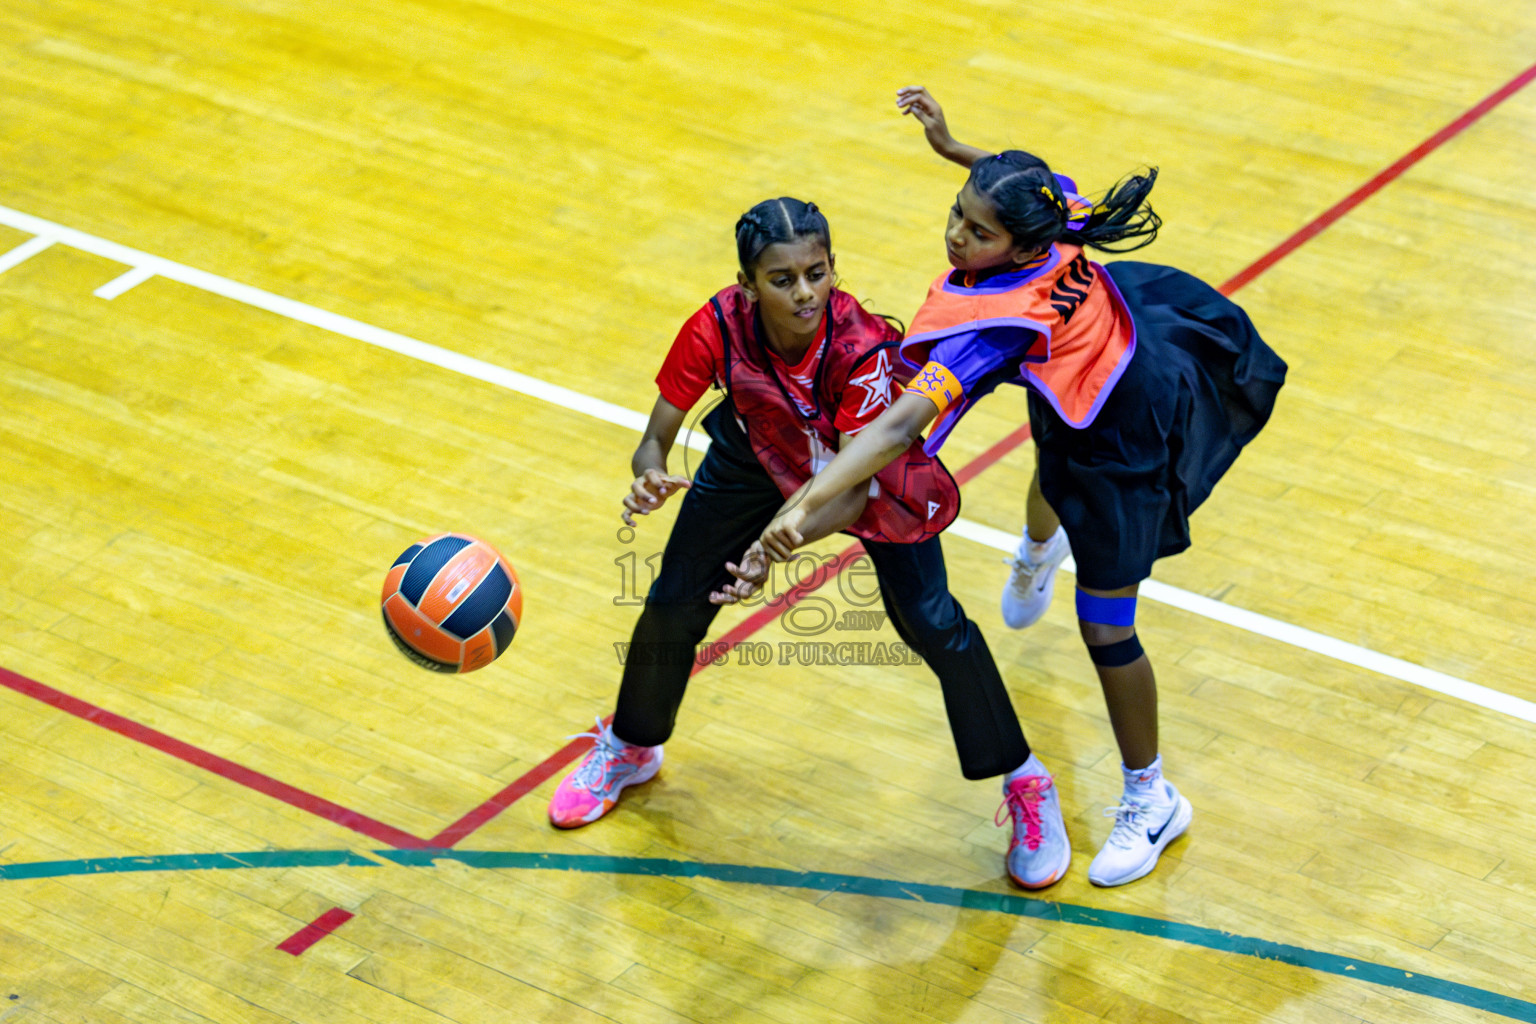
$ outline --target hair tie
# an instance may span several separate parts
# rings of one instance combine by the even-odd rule
[[[814,202],[808,202],[806,205],[806,211],[810,214],[818,214],[820,212],[817,206]]]
[[[1081,231],[1087,226],[1097,208],[1091,204],[1085,207],[1074,210],[1068,210],[1065,228],[1070,231]]]
[[[1040,185],[1039,190],[1059,211],[1066,212],[1066,209],[1063,203],[1047,185]]]

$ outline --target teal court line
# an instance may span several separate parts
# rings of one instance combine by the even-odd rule
[[[643,858],[446,849],[387,849],[365,854],[348,850],[282,850],[82,859],[0,865],[0,881],[139,872],[292,868],[299,867],[378,867],[382,861],[410,867],[431,867],[441,859],[481,869],[546,870],[708,879],[732,883],[834,892],[945,905],[1140,934],[1223,952],[1264,959],[1389,987],[1536,1024],[1536,1003],[1443,979],[1357,959],[1178,922],[1017,895],[844,874],[794,871],[755,866]]]

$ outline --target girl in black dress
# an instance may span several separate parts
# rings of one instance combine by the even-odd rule
[[[1162,776],[1154,673],[1133,628],[1137,590],[1155,560],[1189,546],[1188,517],[1267,420],[1286,371],[1285,363],[1261,340],[1244,312],[1208,285],[1174,268],[1126,261],[1101,266],[1086,259],[1083,246],[1121,252],[1149,244],[1161,223],[1146,202],[1157,172],[1133,176],[1092,202],[1038,158],[1016,150],[993,154],[953,140],[938,104],[919,86],[898,91],[898,106],[921,122],[935,152],[971,170],[950,213],[945,238],[951,268],[934,281],[901,349],[902,360],[920,371],[900,398],[817,475],[800,500],[787,502],[759,541],[770,557],[784,560],[802,542],[799,524],[851,484],[882,468],[937,419],[924,450],[936,452],[960,416],[1001,382],[1026,386],[1038,461],[1027,499],[1028,526],[1014,570],[1026,593],[1004,610],[1013,626],[1037,619],[1049,601],[1051,576],[1070,546],[1077,568],[1077,608],[1081,632],[1100,679],[1123,764],[1124,788],[1111,834],[1088,871],[1095,885],[1121,885],[1151,872],[1166,844],[1186,830],[1193,815],[1189,802]]]

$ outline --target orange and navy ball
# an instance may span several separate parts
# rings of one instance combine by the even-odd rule
[[[511,644],[521,618],[523,591],[514,569],[493,547],[481,540],[461,534],[444,534],[420,540],[401,553],[387,574],[382,593],[382,610],[385,627],[401,652],[417,664],[435,671],[462,673],[482,668],[496,659]]]

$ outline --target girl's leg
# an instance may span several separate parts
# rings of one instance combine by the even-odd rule
[[[1040,487],[1038,463],[1039,455],[1037,448],[1036,455],[1037,466],[1028,489],[1026,505],[1027,530],[1030,540],[1038,544],[1042,544],[1050,540],[1060,526],[1060,519],[1044,497]]]
[[[1158,712],[1155,676],[1150,662],[1137,640],[1134,625],[1116,625],[1090,621],[1079,617],[1080,631],[1094,661],[1104,695],[1109,716],[1124,766],[1139,770],[1151,764],[1158,756]],[[1082,593],[1101,599],[1136,599],[1138,585],[1107,591],[1078,587]],[[1101,653],[1107,650],[1121,652],[1117,655]],[[1133,654],[1133,660],[1117,663]]]
[[[1038,464],[1040,452],[1036,449],[1037,467],[1030,483],[1027,496],[1025,533],[1013,558],[1007,560],[1013,569],[1002,591],[1000,605],[1005,624],[1012,629],[1024,628],[1037,622],[1048,609],[1052,598],[1056,571],[1070,552],[1068,541],[1055,511],[1044,497],[1040,487]]]
[[[1011,819],[1012,837],[1006,863],[1010,876],[1022,887],[1039,890],[1061,879],[1070,865],[1071,853],[1053,777],[1030,749],[984,637],[949,591],[939,537],[909,545],[866,542],[865,547],[876,567],[885,606],[898,632],[938,676],[964,777],[977,780],[1006,773],[1003,783],[1004,808]]]
[[[1144,876],[1154,868],[1164,848],[1187,829],[1192,817],[1191,805],[1162,774],[1162,761],[1158,753],[1158,716],[1156,686],[1152,667],[1135,633],[1134,619],[1137,585],[1111,590],[1078,587],[1077,603],[1081,633],[1098,672],[1114,734],[1121,753],[1124,788],[1120,804],[1113,811],[1117,823],[1089,869],[1089,880],[1098,886],[1117,886]]]
[[[636,623],[626,655],[612,726],[615,737],[634,746],[657,746],[669,739],[692,671],[697,645],[703,640],[717,608],[705,603],[676,606],[647,604]]]
[[[901,638],[938,674],[964,777],[981,780],[1008,772],[1028,760],[1031,752],[984,636],[950,592],[939,537],[914,544],[864,543],[879,578],[883,603]]]
[[[669,738],[694,665],[694,654],[720,608],[708,602],[708,595],[734,579],[724,568],[725,560],[736,562],[767,525],[784,498],[754,458],[750,465],[737,459],[715,457],[713,448],[696,474],[692,487],[686,493],[644,608],[634,629],[623,670],[612,728],[615,735],[626,743],[642,746],[657,746]]]
[[[767,525],[783,498],[748,450],[746,458],[734,457],[718,440],[696,473],[693,485],[685,494],[659,570],[627,649],[613,725],[595,730],[593,750],[558,784],[547,811],[553,825],[573,829],[597,820],[615,807],[622,789],[650,780],[661,767],[663,742],[669,737],[695,661],[694,654],[719,609],[708,602],[708,594],[733,579],[723,567],[725,560],[736,561]]]

